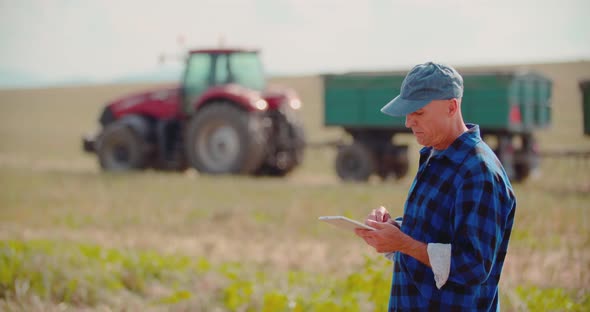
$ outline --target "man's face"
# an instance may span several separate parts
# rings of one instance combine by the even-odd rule
[[[434,100],[422,108],[406,116],[405,126],[411,129],[419,144],[429,147],[431,146],[435,147],[444,143],[448,136],[450,122],[449,109],[449,100]]]

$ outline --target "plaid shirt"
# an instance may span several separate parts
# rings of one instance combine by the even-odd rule
[[[401,229],[404,233],[421,242],[451,244],[451,266],[448,280],[440,289],[436,287],[432,269],[413,258],[398,251],[395,255],[394,268],[389,311],[495,311],[499,309],[499,293],[498,284],[507,249],[515,212],[516,200],[511,184],[501,164],[489,146],[481,139],[478,125],[467,124],[468,129],[445,150],[430,157],[432,147],[420,150],[420,165],[406,201],[403,222]]]

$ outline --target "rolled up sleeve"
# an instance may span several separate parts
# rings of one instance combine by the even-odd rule
[[[450,273],[450,267],[452,246],[451,244],[429,243],[427,246],[427,252],[429,259],[430,264],[434,275],[435,283],[439,290],[447,281]]]

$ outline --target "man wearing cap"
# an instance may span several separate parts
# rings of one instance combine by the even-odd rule
[[[499,291],[498,286],[515,214],[516,200],[511,184],[500,162],[486,143],[481,139],[478,125],[464,123],[460,110],[463,91],[463,78],[450,66],[430,62],[413,67],[402,83],[400,94],[380,110],[390,116],[406,116],[406,127],[411,128],[419,144],[424,146],[420,152],[419,169],[409,191],[404,210],[403,222],[395,222],[384,207],[371,211],[365,222],[378,230],[374,231],[357,229],[356,233],[379,252],[391,257],[394,262],[394,269],[389,307],[389,311],[495,311],[499,310]]]

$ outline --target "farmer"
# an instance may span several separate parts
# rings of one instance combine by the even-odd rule
[[[378,252],[387,254],[395,262],[389,306],[389,311],[495,311],[499,310],[499,292],[498,285],[507,250],[515,213],[516,199],[506,172],[490,147],[481,139],[478,125],[464,123],[461,111],[463,89],[463,79],[457,71],[450,66],[430,62],[413,67],[402,83],[400,94],[381,109],[383,113],[393,116],[406,116],[405,126],[411,129],[419,144],[424,146],[420,152],[419,168],[408,193],[400,228],[384,207],[372,210],[365,222],[377,231],[357,229],[356,233]]]

